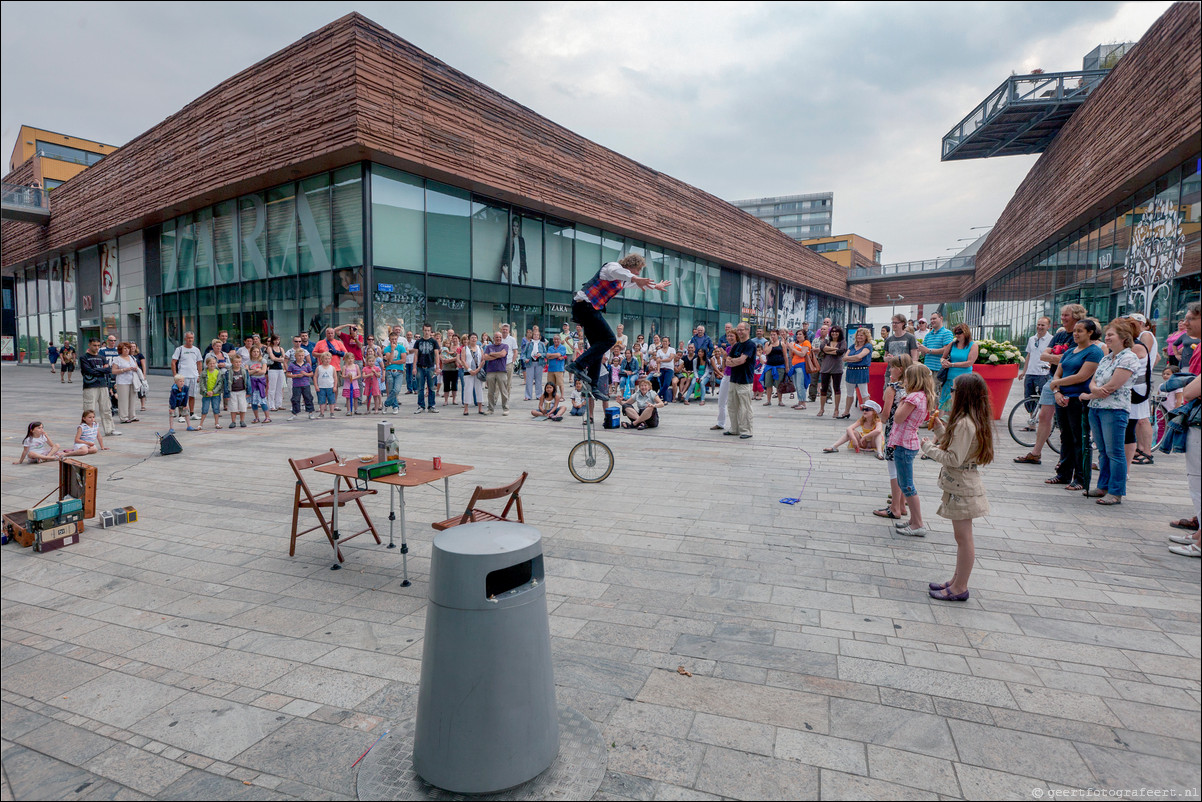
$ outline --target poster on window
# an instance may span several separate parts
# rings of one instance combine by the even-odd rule
[[[1130,306],[1153,321],[1156,296],[1168,288],[1183,266],[1185,247],[1185,237],[1176,205],[1168,199],[1154,199],[1133,230],[1131,247],[1127,259],[1125,283]]]
[[[778,302],[777,327],[791,331],[799,329],[806,318],[806,293],[804,289],[781,283]]]
[[[742,278],[741,319],[754,327],[774,325],[776,319],[777,295],[777,282],[756,276],[744,274]]]
[[[102,303],[116,302],[118,294],[118,247],[116,239],[99,244],[100,272]]]

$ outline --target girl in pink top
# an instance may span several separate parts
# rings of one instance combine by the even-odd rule
[[[903,390],[903,399],[894,413],[894,422],[887,445],[893,447],[898,482],[910,513],[909,521],[905,524],[896,524],[900,534],[922,538],[927,534],[913,477],[913,464],[921,445],[918,428],[927,418],[927,411],[934,408],[935,399],[934,378],[929,368],[919,362],[906,368],[902,376]]]
[[[343,393],[347,400],[347,407],[346,416],[358,414],[356,407],[356,399],[362,396],[359,384],[359,379],[361,372],[353,356],[347,354],[342,359],[341,375],[343,382]]]

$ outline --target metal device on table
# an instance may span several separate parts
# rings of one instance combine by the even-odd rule
[[[585,439],[574,445],[569,453],[568,462],[570,471],[577,480],[584,483],[598,483],[607,479],[614,467],[614,454],[607,445],[595,439],[593,417],[587,409],[584,417]],[[594,398],[590,386],[585,383],[584,394],[589,406]]]

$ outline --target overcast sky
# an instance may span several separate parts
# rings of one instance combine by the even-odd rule
[[[6,160],[22,123],[120,146],[230,76],[351,10],[358,11],[459,70],[595,142],[726,199],[834,191],[834,233],[854,232],[883,243],[886,262],[945,256],[972,227],[992,224],[1036,157],[1012,157],[944,163],[939,160],[941,138],[1012,72],[1080,70],[1082,56],[1099,43],[1138,40],[1170,2],[966,3],[346,3],[69,3],[4,2],[0,14],[5,42],[0,58],[0,133]]]

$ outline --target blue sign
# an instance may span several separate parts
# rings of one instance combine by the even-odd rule
[[[394,284],[377,283],[377,292],[394,292]],[[357,285],[352,285],[352,292],[357,288]]]
[[[351,284],[347,287],[349,292],[357,292],[361,290],[360,284]]]

